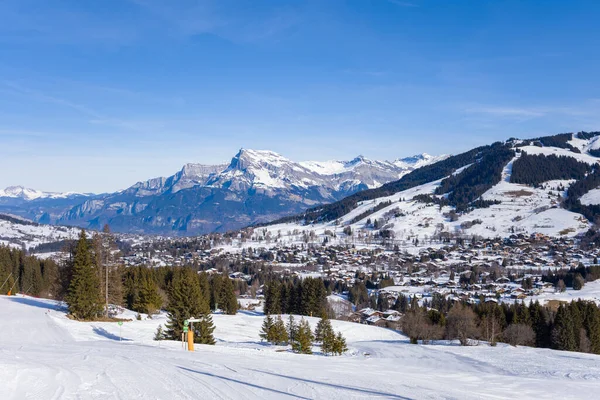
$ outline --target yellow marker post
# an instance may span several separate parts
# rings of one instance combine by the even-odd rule
[[[187,335],[188,347],[188,351],[194,351],[194,338],[193,329],[189,329]]]
[[[187,332],[188,347],[188,351],[194,351],[194,341],[193,326],[193,322],[200,322],[201,320],[197,318],[190,318],[184,321],[184,332],[189,323],[189,329]]]

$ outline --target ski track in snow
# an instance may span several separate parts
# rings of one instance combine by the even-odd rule
[[[117,324],[104,322],[86,323],[66,319],[64,308],[53,301],[23,297],[0,296],[0,317],[4,324],[0,332],[0,386],[0,399],[279,399],[439,399],[594,398],[600,383],[600,356],[500,345],[496,347],[485,346],[461,347],[454,344],[410,345],[404,336],[389,330],[333,320],[334,329],[342,331],[348,340],[349,354],[339,357],[325,357],[321,355],[301,355],[276,351],[282,348],[259,343],[257,339],[263,316],[243,312],[235,316],[215,315],[217,346],[197,345],[194,353],[182,351],[180,343],[171,341],[155,342],[151,338],[158,325],[165,322],[164,314],[149,320],[125,322],[122,328],[123,341],[118,342],[119,330]],[[103,328],[106,333],[98,334],[93,328]],[[308,318],[313,328],[318,319]],[[132,317],[134,313],[126,312],[124,317]]]

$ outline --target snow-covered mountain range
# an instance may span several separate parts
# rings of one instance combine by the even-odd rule
[[[258,222],[263,222],[302,211],[312,206],[333,202],[362,190],[375,188],[398,179],[417,168],[434,163],[447,157],[424,154],[393,161],[376,161],[359,156],[349,161],[320,161],[295,162],[271,151],[242,149],[226,164],[215,165],[187,164],[178,172],[168,177],[161,177],[139,182],[124,190],[115,193],[96,195],[46,193],[24,188],[8,188],[0,193],[0,211],[19,215],[39,222],[99,228],[107,222],[115,231],[143,233],[182,234],[187,235],[234,229]]]
[[[67,192],[63,193],[57,192],[45,192],[21,186],[10,186],[2,190],[0,188],[0,198],[9,198],[25,200],[27,201],[39,199],[62,199],[78,197],[86,197],[94,195],[87,193]]]

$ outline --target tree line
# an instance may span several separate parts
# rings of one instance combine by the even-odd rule
[[[420,340],[426,343],[430,341],[443,339],[458,340],[463,345],[468,345],[474,340],[485,340],[494,346],[498,341],[511,344],[600,354],[600,308],[593,302],[580,300],[569,303],[561,303],[556,307],[543,306],[537,301],[529,304],[517,303],[512,304],[480,301],[477,305],[465,302],[451,302],[438,295],[431,303],[427,302],[421,307],[413,301],[402,321],[402,330],[409,336],[412,343],[416,343]]]
[[[14,293],[20,292],[35,296],[40,296],[49,297],[61,291],[58,285],[59,265],[50,259],[42,260],[32,256],[28,256],[23,250],[11,248],[7,246],[0,246],[0,285],[4,285],[0,288],[0,293],[5,294],[9,292]]]
[[[322,279],[316,278],[308,277],[303,279],[287,280],[282,281],[272,280],[266,283],[263,288],[264,301],[264,310],[265,314],[292,314],[312,316],[319,315],[327,309],[327,290]]]

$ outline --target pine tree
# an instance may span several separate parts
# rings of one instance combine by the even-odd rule
[[[295,340],[292,344],[292,347],[295,352],[305,354],[312,354],[312,348],[314,337],[311,330],[309,323],[303,317],[298,326],[298,330],[296,335]]]
[[[595,304],[591,302],[587,302],[587,309],[585,321],[585,325],[588,335],[590,342],[590,352],[596,354],[600,354],[600,308]]]
[[[293,315],[289,315],[287,324],[286,325],[289,340],[292,344],[295,342],[298,329],[297,325],[295,322]]]
[[[193,270],[189,268],[185,268],[174,271],[173,279],[170,286],[167,310],[168,314],[167,333],[170,338],[176,340],[180,339],[184,321],[190,318],[203,318],[202,322],[194,324],[196,335],[195,341],[199,343],[207,343],[212,344],[212,333],[214,329],[210,315],[210,308],[205,298],[202,294],[200,287],[197,273]]]
[[[277,281],[272,281],[265,285],[267,286],[264,291],[265,295],[264,312],[267,314],[279,314],[281,310],[280,296],[280,292],[279,285]]]
[[[554,322],[554,328],[552,332],[552,347],[559,350],[576,351],[577,349],[577,339],[575,333],[573,319],[569,311],[569,308],[561,304],[557,311]]]
[[[535,341],[535,347],[550,347],[550,328],[548,324],[548,314],[547,310],[542,307],[538,301],[530,304],[529,311],[531,317],[532,327],[535,333],[536,338]]]
[[[158,292],[158,288],[151,275],[150,270],[145,269],[140,280],[140,282],[138,301],[134,306],[133,310],[146,313],[147,314],[152,314],[159,310],[162,305],[162,298]]]
[[[321,350],[323,354],[327,355],[334,352],[336,338],[334,330],[332,329],[326,329],[323,333],[320,341],[321,343]]]
[[[201,321],[193,324],[195,333],[194,342],[200,344],[215,345],[215,340],[213,334],[215,328],[210,311],[200,316]]]
[[[216,311],[216,308],[223,309],[223,305],[221,304],[222,284],[222,279],[220,275],[216,274],[211,277],[210,282],[210,306],[211,310]]]
[[[200,289],[202,296],[207,304],[210,304],[211,298],[211,287],[208,274],[206,272],[202,272],[198,274],[198,277]]]
[[[162,325],[159,325],[155,333],[154,340],[156,341],[160,341],[165,339],[166,338],[165,333],[162,327]]]
[[[576,274],[575,274],[572,285],[574,290],[581,290],[583,287],[585,283],[585,281],[582,276],[582,275],[578,273]]]
[[[273,338],[273,335],[272,337],[274,323],[273,319],[270,314],[267,314],[263,322],[263,323],[260,334],[258,335],[262,338],[260,339],[267,341],[267,342],[271,342]]]
[[[272,342],[277,345],[283,345],[287,344],[289,339],[284,322],[280,315],[279,315],[273,325],[271,330],[273,331],[272,338]]]
[[[323,313],[321,319],[317,324],[314,335],[316,342],[322,343],[326,335],[333,334],[333,329],[329,320],[326,313]]]
[[[98,277],[93,267],[90,253],[88,247],[86,235],[84,230],[82,230],[76,247],[73,265],[73,274],[66,299],[71,315],[77,319],[90,320],[96,318],[102,314],[103,308],[103,304],[100,293]]]
[[[348,351],[346,341],[341,332],[338,332],[335,338],[332,351],[334,355],[337,354],[337,355],[341,355],[347,351]]]
[[[226,314],[231,315],[235,315],[237,312],[237,298],[234,289],[232,280],[228,277],[224,277],[221,282],[220,307]]]

